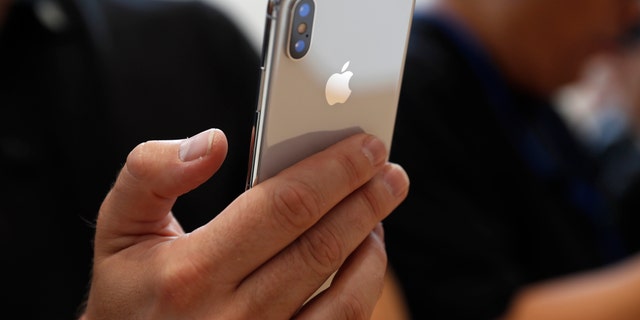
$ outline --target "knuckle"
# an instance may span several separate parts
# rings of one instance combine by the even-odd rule
[[[341,319],[358,320],[364,320],[368,318],[372,310],[368,310],[370,309],[366,303],[360,298],[354,295],[350,294],[345,294],[339,301],[339,310],[341,310]]]
[[[376,220],[380,220],[389,210],[387,210],[384,199],[384,196],[378,194],[375,188],[372,184],[368,184],[368,185],[361,189],[361,196],[357,199],[359,199],[360,205],[367,214],[366,216],[372,218]]]
[[[168,307],[174,310],[190,310],[198,300],[197,298],[202,290],[202,284],[206,283],[202,277],[204,274],[194,263],[168,263],[159,273],[158,277],[155,282],[160,305]]]
[[[148,142],[144,142],[136,146],[129,154],[126,161],[124,169],[126,173],[137,180],[143,180],[148,174],[150,166],[148,157],[144,157],[147,152]]]
[[[372,260],[372,262],[377,266],[376,272],[371,272],[371,279],[372,281],[376,280],[383,281],[386,268],[388,261],[388,257],[384,242],[384,240],[375,235],[371,234],[367,238],[360,246],[366,246],[367,253]]]
[[[340,266],[344,256],[344,243],[336,234],[326,229],[313,229],[315,230],[310,230],[308,236],[301,238],[301,242],[306,260],[307,265],[319,275],[324,275],[334,271]]]
[[[361,185],[363,181],[367,179],[366,172],[363,168],[364,166],[354,157],[340,153],[336,153],[333,158],[339,165],[343,170],[349,182],[350,186],[357,186]]]
[[[290,182],[275,191],[273,195],[273,205],[275,212],[275,221],[288,231],[298,233],[306,228],[315,221],[316,217],[320,215],[322,204],[319,193],[313,191],[311,187],[300,182]]]

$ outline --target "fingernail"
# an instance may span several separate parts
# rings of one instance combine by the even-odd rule
[[[179,157],[181,161],[186,162],[195,160],[206,156],[210,151],[217,129],[210,129],[187,139],[181,143],[179,153]]]
[[[385,168],[383,174],[384,183],[389,193],[396,197],[400,197],[407,193],[409,185],[409,177],[401,166],[393,163],[389,163]]]
[[[374,234],[379,238],[381,239],[384,244],[384,230],[382,222],[379,222],[373,230]]]
[[[365,155],[370,161],[374,166],[386,160],[386,148],[382,141],[370,135],[365,142],[363,147],[363,151]]]

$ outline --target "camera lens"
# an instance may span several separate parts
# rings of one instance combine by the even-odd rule
[[[304,34],[307,30],[307,24],[303,23],[302,23],[300,24],[299,24],[297,28],[297,32],[300,34]]]
[[[306,44],[304,40],[299,40],[295,43],[294,47],[295,51],[299,53],[303,52],[305,50]]]
[[[311,8],[309,4],[307,3],[303,3],[299,8],[298,12],[301,17],[305,17],[308,16],[311,10]]]
[[[312,45],[312,33],[315,11],[315,4],[314,0],[296,0],[294,7],[291,7],[291,19],[289,27],[289,35],[290,35],[288,47],[289,56],[294,59],[300,59],[305,56]],[[281,1],[279,0],[271,0],[274,1]]]

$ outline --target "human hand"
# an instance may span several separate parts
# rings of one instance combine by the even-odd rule
[[[209,223],[188,234],[184,232],[170,211],[176,199],[206,181],[222,164],[227,148],[226,138],[220,130],[208,130],[185,141],[150,141],[137,146],[130,154],[114,185],[101,206],[96,227],[93,276],[84,319],[290,319],[368,319],[380,294],[386,266],[386,259],[380,223],[408,194],[408,179],[403,169],[385,161],[386,153],[383,143],[369,135],[357,134],[299,163],[245,192]],[[340,266],[331,286],[300,309],[309,296]]]

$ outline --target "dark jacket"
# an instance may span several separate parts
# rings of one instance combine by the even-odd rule
[[[408,198],[384,223],[390,264],[396,271],[403,287],[414,319],[496,319],[507,309],[516,292],[528,284],[605,265],[635,250],[624,238],[617,225],[620,196],[614,196],[603,187],[599,160],[587,152],[556,113],[550,102],[511,85],[505,80],[480,45],[454,24],[442,18],[419,16],[414,20],[390,159],[404,166],[412,180]]]
[[[178,200],[174,212],[187,231],[207,222],[244,190],[249,149],[249,142],[258,82],[259,60],[251,45],[227,17],[204,2],[194,1],[99,0],[17,1],[12,7],[0,33],[0,222],[3,282],[0,299],[4,311],[24,319],[72,319],[87,290],[91,266],[93,225],[100,203],[112,184],[129,151],[137,144],[146,140],[185,138],[207,128],[216,127],[226,132],[229,142],[229,154],[219,173],[201,188]],[[56,8],[64,14],[56,16]]]

